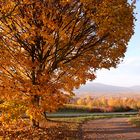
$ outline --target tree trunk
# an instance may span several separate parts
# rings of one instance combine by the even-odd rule
[[[32,127],[35,128],[35,127],[39,128],[39,122],[34,119],[32,119]]]
[[[39,104],[40,96],[36,95],[34,95],[32,102],[34,106],[39,107]],[[32,84],[35,85],[36,85],[36,77],[35,66],[33,66],[32,69],[32,75],[31,73],[32,79]],[[31,53],[32,60],[33,65],[35,61],[35,50],[36,52],[35,47],[34,45],[32,48],[32,55]],[[35,120],[37,119],[32,119],[32,127],[39,127],[39,121]]]
[[[34,95],[33,101],[32,102],[35,106],[39,107],[39,103],[40,97],[38,95]],[[32,119],[32,127],[39,127],[39,121],[37,121],[34,119]]]

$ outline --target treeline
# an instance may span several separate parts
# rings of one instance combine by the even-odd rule
[[[89,96],[88,96],[84,98],[79,98],[71,100],[70,104],[66,105],[63,109],[60,110],[66,111],[70,111],[75,112],[73,111],[84,112],[115,112],[128,111],[139,110],[140,108],[140,99],[128,98],[118,98],[114,97],[108,98],[103,97],[97,98],[93,98]]]

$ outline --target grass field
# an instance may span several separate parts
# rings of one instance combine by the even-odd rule
[[[136,125],[134,126],[140,127],[140,116],[136,116],[136,117],[129,118],[131,119],[129,120],[131,124]]]
[[[111,114],[107,115],[89,115],[85,116],[71,117],[60,117],[54,116],[56,117],[51,117],[48,119],[56,121],[69,122],[74,122],[81,123],[85,121],[98,119],[111,118],[126,117],[131,118],[137,116],[135,114],[131,115],[127,114]]]

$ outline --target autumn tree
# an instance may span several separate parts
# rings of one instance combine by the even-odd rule
[[[48,112],[55,110],[60,106],[64,104],[71,95],[74,88],[78,88],[81,84],[85,84],[87,80],[93,80],[95,77],[95,71],[102,68],[108,69],[111,67],[116,67],[120,62],[124,56],[127,46],[129,40],[133,34],[134,19],[133,12],[134,6],[126,1],[128,0],[47,0],[0,0],[0,97],[3,102],[1,105],[2,114],[1,119],[9,122],[10,118],[16,119],[21,118],[23,113],[26,112],[30,117],[34,126],[39,126],[39,121],[43,116],[43,112],[47,111]]]

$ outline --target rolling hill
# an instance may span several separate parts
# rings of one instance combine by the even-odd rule
[[[82,86],[78,89],[73,91],[75,92],[77,97],[82,96],[87,96],[98,97],[102,96],[107,97],[140,97],[140,86],[124,87],[115,86],[109,85],[98,83],[89,83],[87,84]]]

